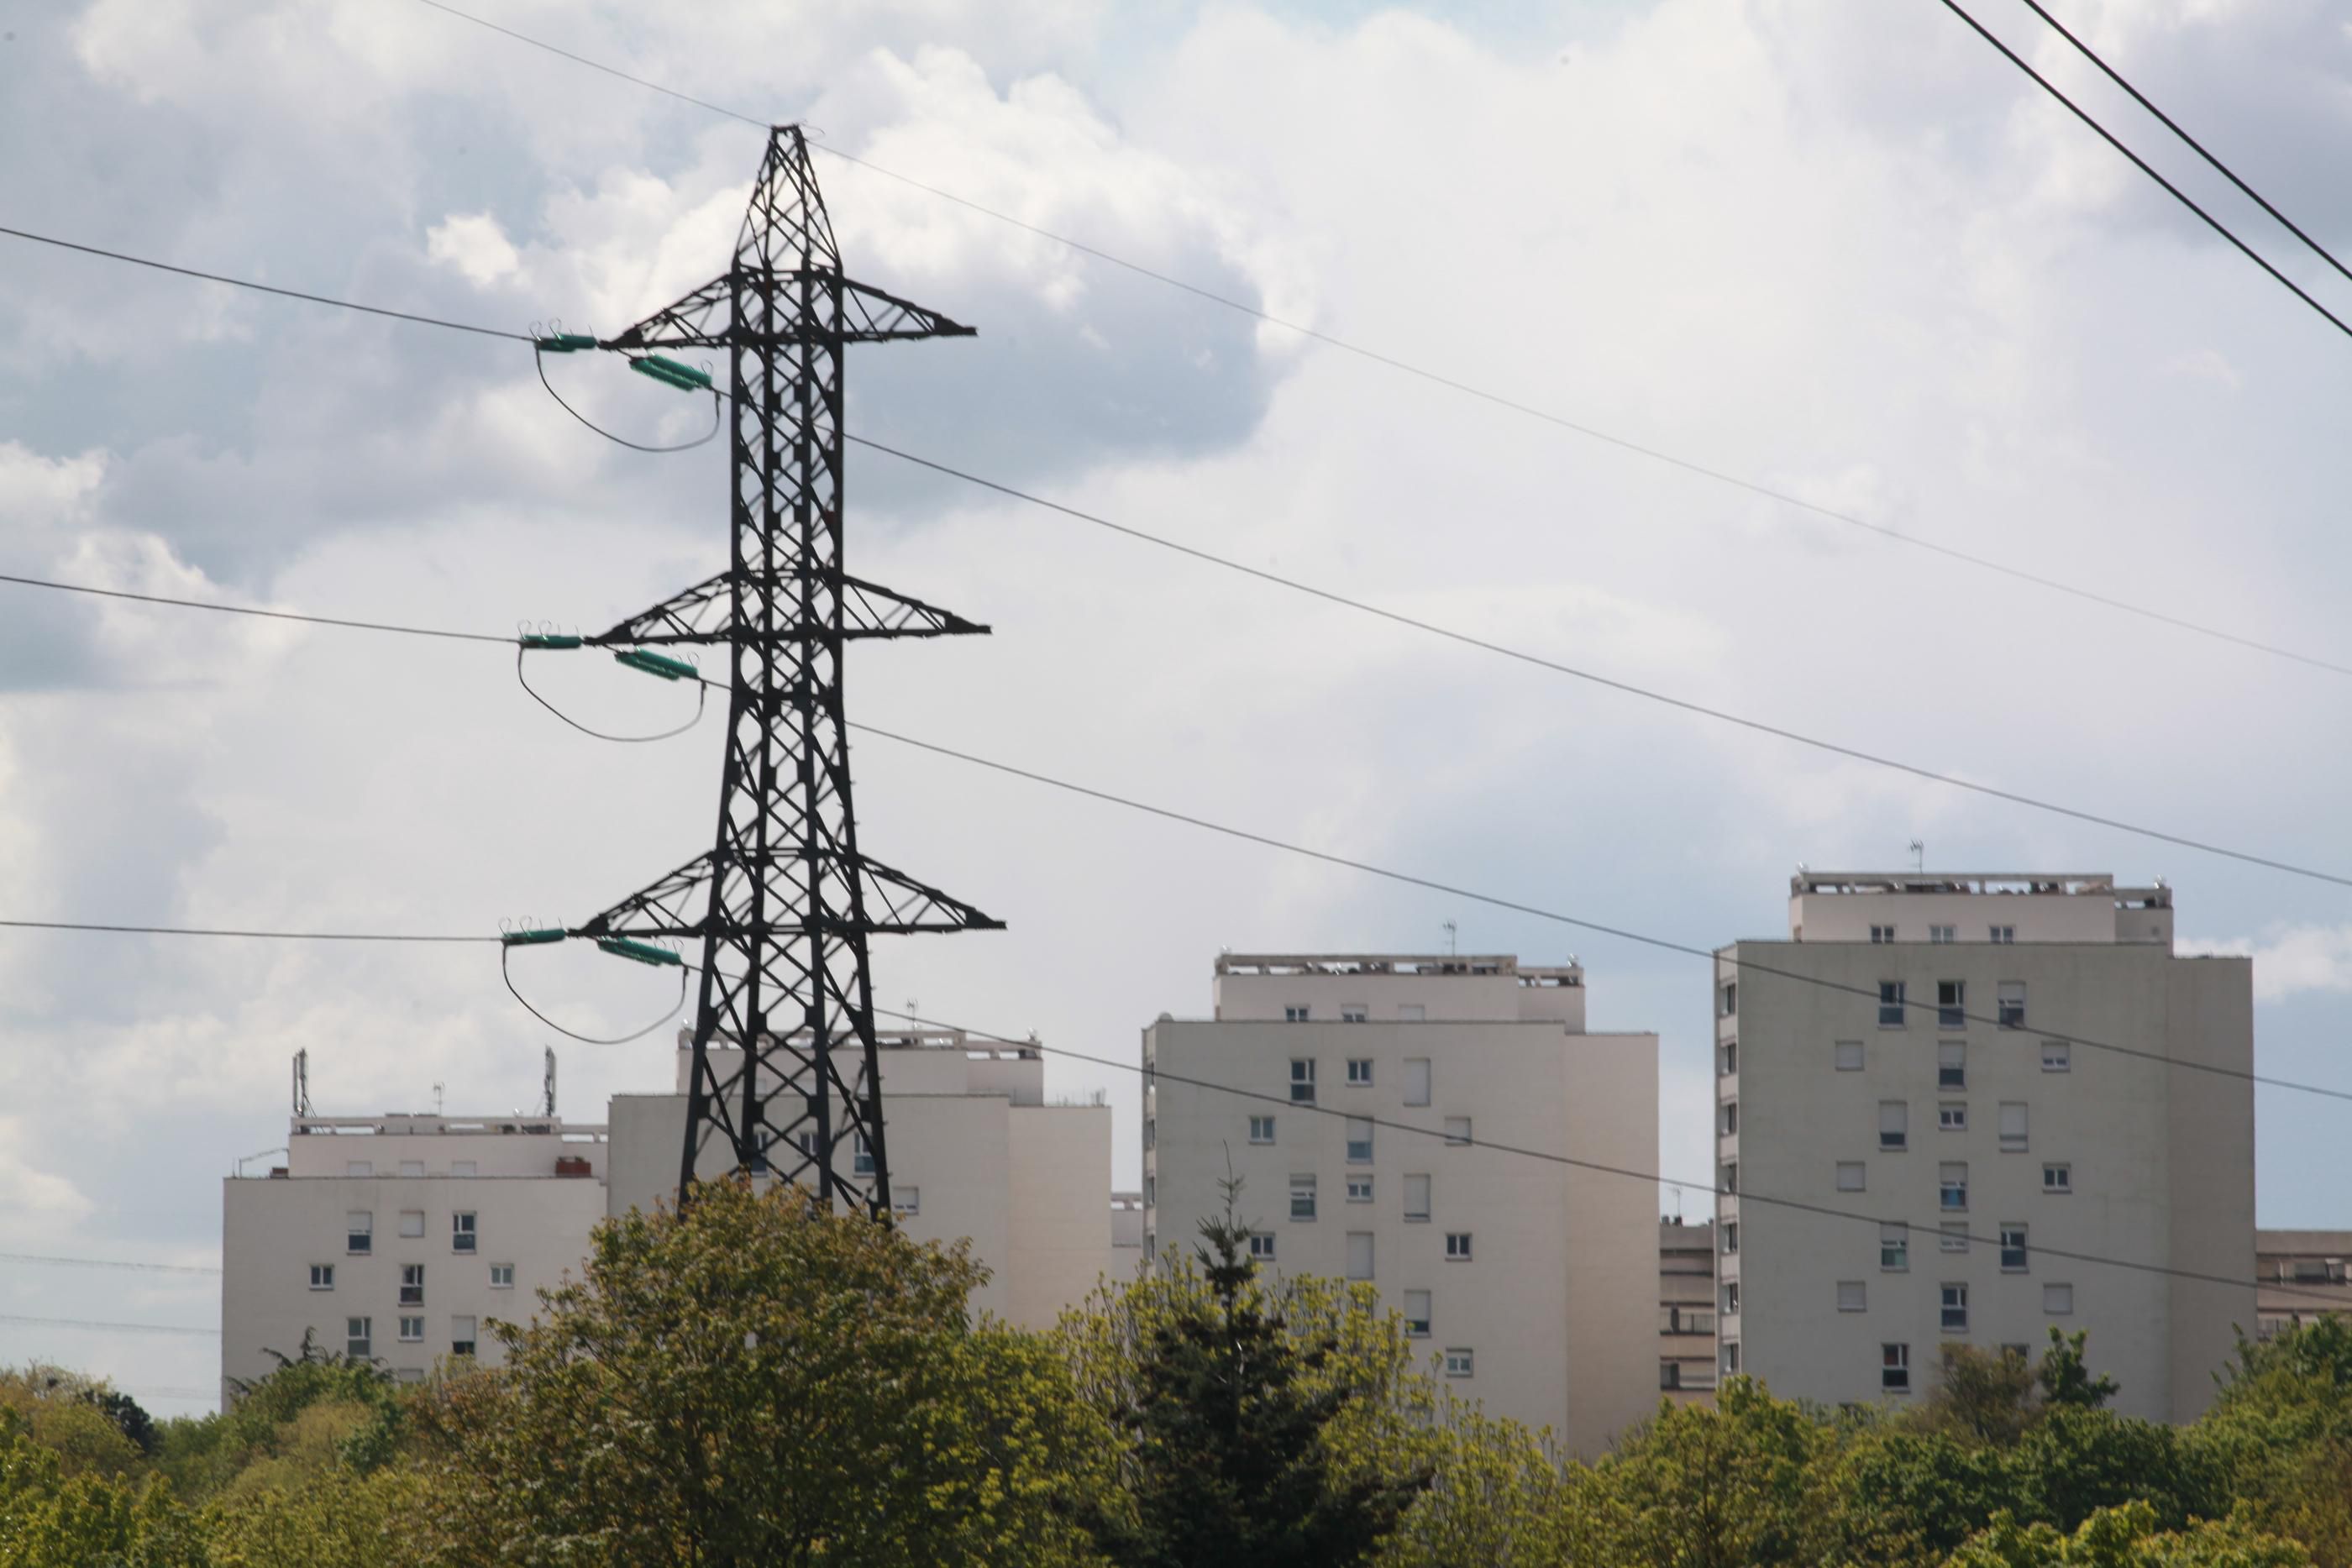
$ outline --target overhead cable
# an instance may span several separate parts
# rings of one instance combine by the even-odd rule
[[[217,1276],[223,1271],[219,1267],[132,1260],[110,1260],[0,1252],[0,1262],[182,1273]]]
[[[0,1312],[0,1322],[38,1326],[218,1338],[220,1330],[170,1325],[25,1315]]]

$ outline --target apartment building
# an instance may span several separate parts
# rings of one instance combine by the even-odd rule
[[[2256,1232],[2256,1308],[2260,1337],[2266,1338],[2328,1314],[2352,1317],[2352,1231],[2266,1229]]]
[[[2119,886],[2106,874],[1800,872],[1791,881],[1787,939],[1740,942],[1717,951],[1716,989],[1719,1368],[1759,1376],[1780,1393],[1831,1403],[1917,1399],[1933,1385],[1945,1343],[2039,1348],[2049,1326],[2088,1329],[2091,1365],[2117,1378],[2126,1414],[2186,1422],[2206,1406],[2240,1325],[2254,1322],[2253,1104],[2248,1080],[2179,1067],[2186,1061],[2244,1075],[2253,1065],[2251,960],[2175,955],[2170,889]],[[2060,1255],[2068,1251],[2127,1259],[2249,1282],[2243,1287],[2119,1269]],[[1769,1196],[1850,1211],[1861,1219],[1775,1207]]]
[[[1452,1393],[1554,1434],[1570,1452],[1597,1453],[1613,1433],[1655,1410],[1656,1186],[1481,1145],[1553,1153],[1646,1173],[1656,1167],[1656,1036],[1587,1032],[1581,967],[1522,966],[1513,956],[1226,955],[1216,960],[1211,1019],[1161,1018],[1144,1030],[1144,1249],[1191,1247],[1200,1220],[1223,1214],[1227,1172],[1242,1181],[1238,1215],[1251,1228],[1251,1253],[1272,1273],[1340,1277],[1374,1283]]]
[[[1686,1223],[1678,1216],[1660,1219],[1658,1231],[1660,1290],[1658,1322],[1659,1387],[1666,1400],[1676,1405],[1711,1404],[1717,1379],[1717,1297],[1715,1259],[1717,1230],[1711,1222]]]
[[[287,1160],[260,1177],[231,1176],[224,1186],[223,1378],[250,1381],[298,1351],[307,1332],[320,1348],[379,1361],[403,1380],[421,1380],[442,1357],[470,1354],[495,1365],[502,1354],[485,1326],[492,1320],[526,1321],[537,1308],[537,1291],[579,1270],[598,1220],[674,1200],[683,1135],[691,1031],[678,1032],[677,1093],[614,1096],[606,1124],[568,1124],[552,1113],[552,1064],[544,1114],[479,1116],[410,1113],[339,1117],[312,1114],[299,1058]],[[969,1240],[992,1276],[971,1304],[1024,1326],[1048,1327],[1108,1274],[1130,1278],[1141,1254],[1139,1197],[1122,1208],[1111,1192],[1111,1111],[1098,1097],[1082,1105],[1049,1102],[1038,1049],[974,1044],[958,1031],[921,1030],[887,1036],[879,1056],[898,1222],[917,1239]],[[727,1155],[710,1149],[700,1168],[709,1176],[727,1168]],[[1133,1232],[1126,1251],[1115,1245],[1118,1227]]]

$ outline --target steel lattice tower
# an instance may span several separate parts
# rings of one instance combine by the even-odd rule
[[[847,1202],[888,1218],[890,1186],[869,972],[868,936],[1001,927],[1001,923],[861,853],[844,721],[843,652],[852,640],[986,632],[986,627],[845,574],[843,547],[843,356],[848,344],[971,334],[971,329],[845,277],[800,128],[774,128],[730,270],[601,346],[626,352],[698,348],[725,352],[731,424],[731,561],[727,570],[586,642],[601,645],[723,644],[730,652],[732,687],[716,841],[711,851],[579,927],[585,936],[699,938],[702,957],[679,1186],[685,1205],[705,1145],[714,1138],[731,1153],[730,1170],[803,1182],[825,1203]]]

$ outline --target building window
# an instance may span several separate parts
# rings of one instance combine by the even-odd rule
[[[1143,1119],[1143,1131],[1142,1146],[1147,1152],[1156,1148],[1156,1116],[1148,1114]]]
[[[1881,1101],[1879,1104],[1879,1145],[1882,1151],[1898,1151],[1907,1148],[1907,1103],[1903,1101]]]
[[[912,1185],[899,1186],[894,1184],[892,1195],[892,1207],[894,1214],[901,1216],[915,1216],[920,1213],[920,1200],[919,1186]]]
[[[1444,1369],[1445,1376],[1465,1378],[1474,1376],[1474,1354],[1470,1347],[1449,1347],[1444,1353]]]
[[[1449,1232],[1444,1235],[1444,1255],[1447,1260],[1470,1260],[1473,1255],[1472,1232]]]
[[[1346,1082],[1351,1086],[1370,1086],[1374,1083],[1372,1059],[1346,1059]]]
[[[425,1174],[425,1163],[420,1160],[401,1160],[399,1164],[399,1175],[404,1177],[423,1177]]]
[[[1938,1105],[1938,1126],[1941,1131],[1966,1131],[1968,1122],[1966,1103],[1962,1102],[1945,1102]]]
[[[1465,1145],[1473,1143],[1473,1124],[1470,1117],[1446,1117],[1444,1124],[1444,1140],[1450,1145]]]
[[[1718,1016],[1724,1018],[1737,1017],[1738,989],[1737,981],[1724,982],[1718,988]]]
[[[1999,1107],[1999,1140],[2001,1150],[2016,1152],[2028,1148],[2028,1104],[2022,1102],[2002,1102]]]
[[[1739,1282],[1736,1281],[1727,1281],[1721,1283],[1719,1311],[1724,1317],[1736,1316],[1739,1311],[1740,1301]]]
[[[1844,1192],[1858,1192],[1865,1190],[1866,1173],[1864,1161],[1842,1161],[1836,1163],[1835,1171],[1836,1189]]]
[[[1937,1084],[1940,1089],[1953,1090],[1966,1088],[1966,1041],[1944,1040],[1937,1044]]]
[[[1371,1232],[1351,1232],[1347,1234],[1347,1278],[1351,1281],[1371,1281],[1374,1277],[1374,1238]]]
[[[1735,1076],[1738,1070],[1738,1044],[1736,1040],[1724,1041],[1718,1049],[1718,1075],[1724,1077]]]
[[[1660,1364],[1660,1386],[1662,1390],[1679,1390],[1682,1386],[1680,1364],[1662,1359]]]
[[[1144,1175],[1144,1184],[1143,1197],[1146,1207],[1156,1207],[1156,1172],[1147,1171]]]
[[[403,1264],[398,1299],[399,1304],[405,1306],[420,1305],[424,1302],[425,1269],[423,1264]]]
[[[1423,1021],[1425,1018],[1425,1007],[1421,1004],[1399,1004],[1398,1015],[1400,1021]]]
[[[1370,1203],[1374,1200],[1373,1177],[1368,1174],[1359,1175],[1350,1175],[1346,1178],[1345,1198],[1348,1203]]]
[[[403,1315],[398,1318],[398,1340],[404,1343],[420,1343],[425,1339],[425,1319],[421,1315]]]
[[[1882,1343],[1882,1391],[1891,1393],[1908,1393],[1910,1388],[1908,1343]]]
[[[2013,945],[2015,938],[2015,926],[2009,925],[1994,925],[1990,927],[1990,941],[1996,945]]]
[[[512,1263],[494,1263],[489,1266],[488,1274],[490,1289],[513,1289],[515,1269]]]
[[[1305,1005],[1286,1005],[1284,1011],[1285,1021],[1294,1023],[1310,1021],[1310,1008]]]
[[[1941,1285],[1940,1328],[1945,1333],[1966,1333],[1969,1327],[1968,1288],[1965,1283],[1947,1282]]]
[[[1722,1373],[1727,1375],[1737,1375],[1740,1369],[1740,1343],[1737,1341],[1724,1342],[1719,1350],[1719,1358]]]
[[[1997,988],[1997,1024],[2003,1029],[2018,1029],[2024,1027],[2026,1012],[2026,984],[2021,981],[2000,981]]]
[[[1862,1312],[1866,1310],[1866,1283],[1861,1281],[1837,1281],[1836,1290],[1836,1305],[1839,1312]]]
[[[347,1337],[346,1353],[349,1357],[357,1360],[372,1360],[372,1318],[363,1316],[347,1317],[346,1330]]]
[[[2067,1072],[2071,1071],[2071,1043],[2066,1041],[2044,1040],[2041,1047],[2041,1066],[2043,1072]]]
[[[1907,1009],[1905,982],[1900,980],[1882,980],[1879,985],[1878,1023],[1881,1028],[1902,1028],[1905,1024]]]
[[[373,1165],[371,1161],[363,1160],[352,1160],[346,1163],[346,1176],[368,1177],[373,1176]]]
[[[1406,1175],[1403,1185],[1403,1218],[1409,1222],[1427,1222],[1431,1213],[1431,1177],[1427,1175]]]
[[[1370,1118],[1349,1117],[1346,1122],[1346,1161],[1351,1164],[1368,1164],[1373,1160],[1373,1124]]]
[[[1253,1115],[1248,1118],[1248,1143],[1255,1145],[1273,1145],[1276,1141],[1276,1118],[1271,1115]]]
[[[1726,1256],[1738,1255],[1739,1249],[1739,1228],[1738,1221],[1727,1221],[1720,1228],[1722,1251]]]
[[[1864,1069],[1864,1043],[1858,1040],[1836,1041],[1833,1048],[1833,1061],[1835,1070],[1841,1071],[1859,1071]]]
[[[1958,1030],[1966,1028],[1965,982],[1960,980],[1938,980],[1937,985],[1938,1029],[1948,1030]]]
[[[476,1335],[477,1321],[474,1316],[452,1316],[452,1355],[472,1356],[476,1354],[477,1339]]]
[[[1314,1059],[1291,1059],[1290,1063],[1290,1098],[1293,1103],[1314,1103],[1316,1099],[1316,1062]]]
[[[875,1173],[875,1162],[868,1139],[863,1132],[853,1132],[853,1175],[870,1176]]]
[[[478,1166],[476,1161],[452,1161],[451,1173],[452,1176],[469,1177],[478,1176]]]
[[[2066,1283],[2050,1283],[2044,1285],[2042,1294],[2043,1312],[2050,1315],[2070,1315],[2074,1308],[2073,1287]]]
[[[1737,1161],[1723,1163],[1719,1168],[1719,1189],[1722,1194],[1730,1195],[1738,1193],[1738,1166]]]
[[[1874,945],[1886,945],[1895,943],[1896,939],[1895,927],[1892,925],[1869,925],[1870,940]]]
[[[1881,1271],[1900,1272],[1907,1270],[1908,1226],[1901,1223],[1884,1223],[1881,1227]]]
[[[2028,1270],[2027,1227],[2022,1223],[2002,1222],[1999,1228],[2000,1266],[2003,1271],[2022,1272]]]
[[[2042,1168],[2042,1188],[2045,1193],[2071,1194],[2071,1165],[2064,1163],[2045,1163]]]
[[[1415,1291],[1408,1290],[1403,1294],[1404,1332],[1408,1338],[1426,1338],[1431,1334],[1432,1314],[1432,1293],[1426,1290]]]
[[[423,1238],[425,1233],[425,1214],[422,1211],[401,1211],[399,1221],[399,1235],[403,1238]]]
[[[1947,1212],[1966,1210],[1968,1204],[1968,1168],[1965,1162],[1945,1162],[1939,1166],[1939,1207]]]
[[[347,1252],[353,1254],[369,1254],[372,1249],[372,1212],[354,1211],[347,1214]]]
[[[1276,1259],[1276,1237],[1271,1232],[1255,1232],[1249,1237],[1249,1256],[1255,1261],[1272,1263]]]
[[[453,1250],[459,1253],[471,1253],[476,1250],[477,1236],[476,1215],[469,1211],[460,1211],[452,1214],[452,1238]]]
[[[1964,1253],[1969,1250],[1969,1238],[1966,1221],[1946,1221],[1939,1225],[1939,1249],[1947,1253]]]
[[[1360,1023],[1367,1022],[1369,1019],[1369,1010],[1367,1005],[1360,1004],[1342,1004],[1340,1009],[1341,1021],[1347,1023]]]
[[[1403,1064],[1405,1078],[1403,1103],[1408,1106],[1428,1106],[1431,1103],[1432,1076],[1430,1059],[1407,1059]]]
[[[1289,1212],[1291,1219],[1307,1221],[1315,1220],[1317,1204],[1316,1176],[1311,1173],[1297,1173],[1289,1177],[1290,1205]]]
[[[334,1266],[331,1264],[311,1264],[310,1268],[310,1289],[313,1291],[331,1291],[334,1287]]]
[[[1940,925],[1931,924],[1929,929],[1931,945],[1948,945],[1956,942],[1956,927],[1951,925]]]
[[[1738,1103],[1734,1101],[1726,1101],[1719,1105],[1718,1115],[1718,1131],[1721,1135],[1729,1136],[1736,1135],[1738,1132]]]

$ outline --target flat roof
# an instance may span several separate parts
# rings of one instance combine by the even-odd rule
[[[1223,953],[1217,957],[1214,970],[1218,975],[1299,976],[1454,975],[1475,976],[1516,976],[1533,983],[1580,985],[1583,970],[1574,960],[1564,966],[1522,965],[1516,955],[1339,954],[1301,955]]]
[[[1790,895],[1826,894],[1933,894],[2126,897],[2168,906],[2169,890],[2159,878],[2149,886],[2119,888],[2112,873],[1905,871],[1845,871],[1818,872],[1801,868],[1790,879]]]

